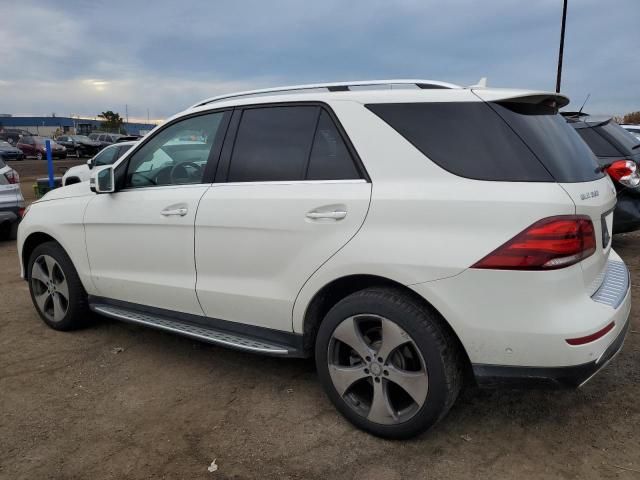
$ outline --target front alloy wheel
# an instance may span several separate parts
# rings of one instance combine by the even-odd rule
[[[391,320],[375,314],[362,314],[344,319],[333,332],[328,351],[329,372],[334,387],[343,400],[358,414],[375,423],[389,425],[402,423],[410,419],[420,410],[426,399],[428,391],[429,379],[424,360],[416,345],[407,333]]]
[[[32,252],[26,266],[28,274],[29,288],[33,303],[42,320],[53,329],[65,331],[77,328],[85,325],[89,314],[86,294],[74,265],[64,249],[53,240],[39,245]]]
[[[30,279],[33,297],[37,307],[43,316],[47,318],[50,322],[61,322],[65,317],[69,307],[69,288],[67,280],[61,267],[53,257],[45,254],[36,258],[32,265]]]

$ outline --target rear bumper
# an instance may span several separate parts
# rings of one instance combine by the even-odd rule
[[[542,379],[553,384],[578,385],[601,368],[618,349],[611,347],[619,337],[623,342],[631,306],[631,296],[628,270],[618,255],[611,249],[608,263],[597,289],[585,284],[580,264],[550,272],[517,272],[470,269],[456,276],[441,280],[410,286],[437,309],[449,323],[463,345],[480,383],[484,385],[506,381],[538,382]],[[581,344],[569,344],[568,340],[588,337],[603,330],[612,323],[613,328],[600,336]]]
[[[564,387],[573,388],[582,386],[587,382],[609,363],[622,349],[629,327],[628,318],[617,336],[601,356],[595,361],[575,366],[538,368],[539,367],[520,367],[474,364],[473,371],[478,385],[482,387],[509,386],[514,387]]]

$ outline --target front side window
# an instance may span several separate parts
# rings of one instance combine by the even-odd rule
[[[317,105],[251,108],[243,111],[237,133],[228,178],[229,182],[290,181],[315,180],[355,179],[361,178],[347,147],[335,124],[326,110]]]
[[[179,121],[158,132],[135,152],[129,158],[125,182],[126,187],[143,187],[165,185],[202,183],[204,173],[210,154],[218,136],[218,131],[226,112],[217,112],[189,118]]]

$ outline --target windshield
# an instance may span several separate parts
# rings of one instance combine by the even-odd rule
[[[636,137],[628,131],[623,128],[615,122],[609,122],[601,127],[601,128],[614,139],[617,143],[621,144],[626,150],[630,150],[640,143]]]
[[[6,148],[8,147],[12,147],[12,145],[5,141],[0,141],[0,147],[4,147]]]
[[[81,135],[74,135],[69,138],[72,138],[73,140],[82,141],[90,141],[90,140],[87,136]]]

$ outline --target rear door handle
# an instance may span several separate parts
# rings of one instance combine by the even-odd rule
[[[188,209],[186,208],[177,208],[175,209],[166,209],[161,211],[162,216],[184,216],[188,213]]]
[[[346,217],[347,213],[346,211],[342,211],[336,210],[337,211],[319,212],[314,211],[306,213],[306,217],[310,219],[331,219],[338,220],[342,219]]]

